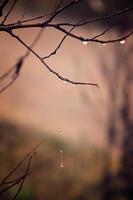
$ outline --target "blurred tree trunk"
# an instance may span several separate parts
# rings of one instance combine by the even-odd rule
[[[133,97],[132,91],[133,75],[133,70],[131,61],[132,55],[132,45],[128,45],[131,46],[126,48],[121,48],[121,47],[117,50],[117,54],[116,63],[112,74],[108,75],[111,77],[107,77],[107,79],[110,95],[110,105],[108,129],[108,147],[110,151],[110,156],[116,148],[119,148],[121,152],[120,155],[120,167],[117,175],[114,175],[112,171],[111,164],[112,157],[111,156],[106,167],[103,179],[102,181],[103,187],[102,200],[111,199],[112,200],[117,197],[123,198],[129,200],[133,199],[133,161],[132,157],[133,149],[133,105],[132,97]]]

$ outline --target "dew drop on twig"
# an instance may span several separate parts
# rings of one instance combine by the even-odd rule
[[[61,162],[60,165],[61,168],[65,167],[64,166],[63,162]]]
[[[88,41],[82,41],[83,46],[84,45],[87,45],[88,43]]]
[[[120,41],[120,44],[125,44],[126,40],[125,42],[125,39],[124,39]]]

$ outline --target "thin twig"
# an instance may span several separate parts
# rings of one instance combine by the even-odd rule
[[[91,38],[94,39],[95,39],[101,36],[102,36],[110,30],[114,25],[111,25],[104,30],[104,31],[97,35]]]
[[[0,94],[3,92],[13,84],[17,78],[17,76],[15,77],[7,84],[1,89],[0,90]]]
[[[68,34],[65,34],[65,35],[60,42],[54,51],[49,54],[48,56],[42,57],[43,60],[48,58],[52,56],[53,55],[55,55],[60,48],[66,38],[67,38]],[[75,26],[76,28],[77,26],[80,22],[77,23],[67,32],[70,33],[74,30]]]
[[[11,80],[1,89],[0,88],[0,93],[4,92],[4,91],[14,83],[18,77],[22,66],[24,61],[24,57],[21,57],[16,64],[17,65],[15,65],[11,68],[4,74],[0,77],[0,81],[2,81],[8,77],[11,76]],[[13,71],[13,75],[12,73]]]
[[[44,61],[36,52],[32,49],[18,36],[11,32],[9,32],[10,35],[16,39],[25,47],[31,51],[32,53],[33,54],[39,59],[48,70],[49,72],[53,73],[56,77],[65,82],[72,83],[70,84],[77,85],[88,85],[98,87],[98,84],[96,83],[85,82],[75,81],[69,79],[65,77],[64,77],[57,72],[55,71],[45,62]]]
[[[30,52],[29,49],[28,49],[24,56],[23,56],[18,60],[17,64],[16,64],[1,76],[0,77],[0,81],[2,81],[6,79],[7,77],[11,76],[11,80],[1,89],[0,90],[0,95],[3,92],[15,82],[18,77],[23,64],[25,59],[29,56]],[[40,29],[39,32],[31,45],[30,48],[33,48],[38,41],[42,34],[44,29]],[[14,72],[12,75],[13,70]]]
[[[0,76],[0,82],[4,80],[6,77],[10,75],[13,70],[14,70],[15,66],[11,67],[8,71],[7,69],[7,73],[6,71],[3,75]]]
[[[104,17],[100,17],[93,19],[89,20],[85,20],[85,21],[79,24],[78,25],[78,26],[82,26],[88,24],[101,21],[109,19],[113,19],[113,18],[127,13],[133,10],[133,6],[129,6],[131,7],[128,7],[119,11],[116,12],[109,15],[103,16]],[[73,23],[60,23],[57,25],[62,26],[72,26],[75,24]]]
[[[14,200],[15,200],[19,194],[22,189],[24,183],[30,169],[30,167],[33,156],[35,156],[36,152],[34,154],[30,156],[26,170],[24,175],[21,181],[20,186],[17,192],[13,198],[11,199]]]
[[[14,0],[14,1],[11,7],[4,18],[2,22],[2,24],[4,24],[6,20],[12,11],[14,7],[18,0]]]
[[[124,39],[126,39],[132,35],[133,34],[133,30],[123,36],[116,39],[106,40],[102,40],[98,39],[100,40],[93,38],[95,39],[91,38],[85,38],[81,36],[80,36],[70,33],[65,29],[57,25],[58,26],[55,26],[56,29],[61,31],[65,33],[66,34],[67,34],[71,37],[81,41],[82,43],[84,41],[89,42],[93,42],[102,44],[105,43],[113,43],[118,42]]]
[[[55,8],[54,10],[48,13],[44,14],[41,15],[36,17],[25,20],[22,21],[22,23],[24,23],[31,22],[36,20],[41,19],[50,15],[53,15],[55,12]],[[59,9],[56,9],[56,11],[60,13],[62,11],[68,7],[72,5],[81,2],[79,1],[83,1],[81,0],[77,1],[77,2],[73,0],[73,1],[68,2],[66,5]]]
[[[7,191],[12,188],[16,185],[20,183],[21,183],[20,187],[21,187],[19,190],[19,192],[15,193],[18,195],[19,193],[22,188],[23,184],[25,180],[28,175],[30,168],[31,161],[36,154],[36,152],[33,152],[29,158],[28,160],[28,164],[26,168],[26,173],[25,171],[24,175],[19,178],[15,180],[16,181],[10,184],[12,185],[9,185],[3,189],[1,190],[0,191],[0,195],[1,195]],[[1,187],[4,183],[1,185],[0,185]]]
[[[61,13],[65,10],[73,5],[78,3],[82,1],[82,0],[77,1],[73,0],[72,0],[67,3],[62,7],[61,6],[64,0],[60,0],[58,5],[57,6],[54,10],[51,17],[47,20],[41,23],[23,24],[23,22],[5,25],[4,23],[14,7],[17,1],[18,0],[14,0],[13,4],[4,19],[3,22],[0,26],[0,31],[4,31],[7,32],[13,37],[19,41],[22,45],[26,47],[27,51],[25,55],[21,57],[19,61],[13,69],[12,68],[8,70],[5,74],[0,77],[0,81],[4,80],[7,77],[11,74],[15,67],[15,72],[13,73],[11,81],[5,86],[1,90],[0,92],[2,92],[8,87],[13,84],[16,79],[18,76],[24,60],[29,54],[30,52],[34,54],[42,63],[48,70],[61,80],[64,81],[68,82],[75,85],[91,85],[98,86],[98,85],[94,83],[90,83],[75,81],[69,79],[65,77],[64,77],[57,72],[52,69],[45,61],[44,63],[44,59],[51,57],[53,55],[55,55],[60,48],[64,41],[68,36],[78,40],[82,42],[93,42],[103,44],[119,42],[120,41],[126,39],[132,35],[133,31],[130,32],[121,37],[114,39],[106,40],[96,39],[98,38],[106,33],[111,27],[109,27],[106,29],[101,33],[91,38],[84,38],[83,36],[79,36],[76,34],[72,34],[72,30],[76,27],[90,23],[103,20],[111,19],[117,16],[125,14],[133,10],[133,6],[127,8],[120,11],[114,13],[110,15],[90,20],[81,20],[83,21],[77,24],[73,23],[61,23],[53,24],[51,23],[53,19],[55,19],[56,16]],[[54,28],[64,33],[65,35],[60,42],[54,51],[49,54],[48,56],[40,57],[33,49],[34,43],[29,47],[20,37],[16,35],[12,32],[14,29],[33,28],[41,28],[40,32],[39,30],[39,35],[37,39],[38,41],[38,39],[42,33],[44,28],[49,28]],[[63,26],[73,26],[71,30],[66,30]]]
[[[44,140],[42,141],[38,144],[27,154],[25,156],[12,170],[8,173],[6,177],[5,176],[0,185],[0,186],[6,183],[6,182],[9,178],[9,176],[10,178],[12,174],[26,161],[28,157],[32,155],[34,151],[35,152],[39,147],[40,146],[46,141]]]
[[[68,8],[75,4],[79,3],[79,1],[71,0],[73,1],[71,1],[63,7],[62,8],[58,10],[58,7],[56,11],[55,9],[55,11],[51,17],[45,22],[43,23],[47,23],[46,24],[51,22],[55,17]],[[79,0],[81,1],[83,0]],[[62,1],[61,2],[62,4]],[[59,3],[59,5],[60,5],[60,4]]]
[[[3,10],[7,4],[8,4],[9,0],[4,0],[1,6],[0,7],[0,17],[3,16]]]

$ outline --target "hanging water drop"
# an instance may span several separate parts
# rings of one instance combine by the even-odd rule
[[[84,45],[87,45],[88,43],[88,41],[82,41],[83,46]]]
[[[61,162],[60,165],[61,168],[65,167],[64,166],[63,162]]]
[[[104,46],[108,45],[106,43],[102,43],[103,47]]]
[[[122,39],[120,42],[120,44],[125,44],[126,40],[125,42],[125,39]]]

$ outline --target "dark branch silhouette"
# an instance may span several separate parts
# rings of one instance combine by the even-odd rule
[[[38,59],[45,69],[46,69],[54,75],[60,80],[69,83],[73,85],[79,85],[99,87],[98,83],[86,82],[78,80],[72,80],[64,76],[52,68],[45,60],[50,58],[54,55],[56,55],[62,46],[66,38],[71,38],[76,40],[85,44],[91,43],[95,43],[101,45],[116,43],[124,44],[127,39],[132,36],[133,32],[133,29],[132,29],[118,37],[109,39],[108,40],[104,39],[105,34],[116,24],[114,23],[109,25],[98,34],[96,34],[92,37],[85,37],[76,33],[73,33],[73,30],[82,26],[88,25],[93,23],[105,21],[115,19],[124,15],[127,15],[133,11],[133,6],[125,8],[114,13],[104,16],[92,19],[82,19],[78,22],[71,23],[65,22],[62,23],[58,22],[57,17],[61,15],[64,11],[72,7],[74,9],[76,5],[84,0],[71,0],[64,4],[62,0],[56,5],[55,9],[48,13],[45,13],[41,15],[23,20],[25,12],[23,14],[21,18],[16,20],[16,22],[7,24],[7,21],[14,10],[18,0],[14,0],[13,3],[9,0],[4,0],[0,6],[0,19],[2,19],[0,23],[0,32],[6,33],[14,39],[18,41],[19,44],[23,46],[26,50],[25,54],[20,57],[15,65],[8,69],[4,74],[0,75],[0,84],[2,85],[0,89],[0,93],[1,93],[11,86],[18,78],[26,58],[31,54],[32,54]],[[39,144],[20,161],[3,179],[0,184],[0,196],[2,195],[12,188],[17,185],[18,189],[12,199],[12,200],[16,200],[23,187],[26,178],[30,175],[31,171],[31,163],[33,158],[36,154],[36,150],[40,144]],[[59,32],[65,34],[56,47],[47,55],[40,56],[33,48],[37,43],[46,28],[51,28],[55,29]],[[15,33],[15,30],[33,29],[37,27],[39,31],[31,45],[28,45],[20,36],[20,35]],[[133,128],[133,124],[129,124],[128,117],[125,112],[126,112],[126,101],[121,114],[123,120],[125,123],[125,128],[127,131],[130,127],[129,136],[123,145],[125,149]],[[12,180],[12,175],[22,166],[24,162],[28,162],[27,163],[24,173],[20,176]],[[112,178],[108,172],[105,178],[102,182],[106,184],[112,181]],[[130,153],[127,148],[127,153],[123,157],[123,164],[125,162],[126,156]],[[4,14],[5,8],[10,3],[10,8]],[[124,164],[122,171],[124,173],[128,166]],[[103,195],[105,199],[106,194],[109,200],[110,193],[109,189],[109,194],[108,192]],[[110,136],[113,132],[113,129],[110,130]],[[109,183],[106,187],[110,189],[110,185]],[[126,92],[125,94],[125,101],[127,100]],[[123,173],[124,180],[126,178]],[[127,185],[129,184],[127,180]],[[99,38],[102,36],[102,39]],[[132,175],[132,173],[129,174]]]
[[[108,40],[102,39],[98,39],[101,37],[99,36],[104,36],[112,27],[112,25],[109,26],[100,33],[92,37],[88,38],[83,37],[73,33],[72,32],[75,28],[92,23],[104,21],[128,14],[130,12],[132,12],[133,8],[132,6],[108,15],[94,19],[90,20],[85,20],[83,19],[79,21],[81,22],[69,23],[61,23],[55,22],[56,17],[61,15],[64,11],[72,7],[74,9],[76,5],[82,2],[84,0],[71,0],[66,3],[63,3],[63,0],[60,0],[56,6],[54,10],[46,14],[46,13],[36,17],[30,18],[26,20],[23,20],[23,17],[19,20],[13,23],[7,24],[5,23],[8,18],[13,11],[15,6],[18,1],[19,0],[14,0],[9,9],[5,15],[3,20],[0,24],[0,30],[1,32],[5,32],[9,34],[25,47],[27,50],[26,54],[20,58],[16,65],[0,76],[0,82],[9,77],[12,79],[5,85],[5,86],[1,88],[0,93],[2,92],[11,85],[13,84],[18,77],[20,73],[20,69],[21,69],[24,62],[24,60],[31,52],[40,61],[47,70],[53,74],[58,78],[63,81],[76,85],[87,85],[99,87],[97,83],[84,82],[71,80],[68,78],[63,76],[56,71],[52,69],[52,67],[47,64],[44,60],[49,58],[57,53],[61,47],[64,41],[67,37],[70,37],[84,43],[89,43],[91,42],[101,44],[107,44],[119,42],[124,41],[133,34],[133,30],[132,30],[118,38],[113,38]],[[13,30],[31,29],[32,28],[39,28],[41,33],[37,38],[41,37],[39,36],[44,32],[41,30],[48,28],[53,28],[60,32],[64,33],[65,35],[64,36],[57,46],[54,51],[50,51],[52,52],[48,55],[45,55],[41,56],[36,52],[33,50],[33,46],[38,42],[38,38],[36,42],[33,42],[34,45],[28,46],[27,43],[22,40],[20,36],[15,34]],[[8,3],[10,3],[10,1],[4,1],[0,8],[3,16],[3,10]],[[67,27],[71,27],[72,25],[72,28],[68,30]],[[41,19],[41,22],[37,21]]]
[[[18,162],[18,164],[4,177],[0,184],[0,196],[4,194],[10,189],[17,185],[19,185],[18,189],[16,193],[12,199],[13,200],[15,200],[21,191],[23,187],[24,183],[26,179],[31,173],[31,164],[32,160],[36,154],[37,149],[46,141],[43,141],[41,142],[34,147],[30,152],[26,154],[24,158]],[[25,171],[22,175],[17,177],[18,178],[12,179],[12,177],[22,166],[26,162],[27,162],[27,166],[25,167]]]

